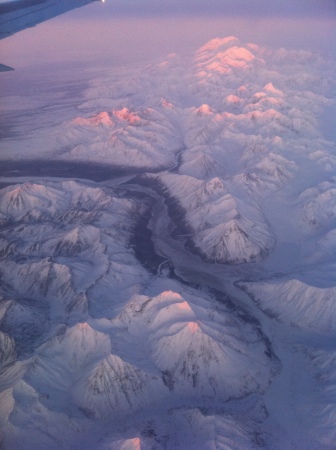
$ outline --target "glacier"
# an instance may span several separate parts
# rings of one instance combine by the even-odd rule
[[[334,62],[310,51],[265,48],[230,37],[213,39],[187,58],[172,53],[163,60],[142,67],[107,70],[84,85],[74,107],[69,100],[61,107],[57,97],[47,116],[39,91],[22,98],[5,94],[2,109],[16,116],[12,132],[3,138],[0,163],[0,447],[6,449],[181,449],[209,449],[332,450],[336,439],[336,357],[335,212],[336,172],[335,143],[326,137],[319,123],[322,115],[335,105]],[[28,121],[26,115],[32,107],[33,113]]]

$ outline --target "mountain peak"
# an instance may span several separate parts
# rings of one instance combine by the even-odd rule
[[[239,41],[235,36],[228,36],[230,37],[220,38],[216,38],[212,39],[199,49],[199,53],[206,51],[218,50],[223,47],[229,45],[227,44],[232,44]]]
[[[198,323],[196,322],[188,322],[187,325],[187,327],[191,334],[195,334],[196,332],[200,331],[200,327]]]
[[[119,119],[123,120],[127,122],[131,125],[137,125],[141,122],[141,118],[137,115],[129,110],[129,109],[125,107],[120,110],[113,111],[114,115]]]
[[[196,115],[199,116],[208,115],[213,113],[214,112],[212,108],[207,104],[203,104],[198,108],[196,110]]]
[[[99,113],[98,114],[88,118],[78,117],[71,121],[71,124],[76,125],[94,127],[101,125],[106,126],[113,126],[114,124],[108,112],[104,111],[103,111]]]
[[[272,83],[271,82],[266,85],[265,85],[263,89],[267,91],[270,95],[271,94],[282,97],[284,96],[284,93],[280,90],[276,89]]]

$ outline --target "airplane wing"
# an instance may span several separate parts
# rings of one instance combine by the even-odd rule
[[[80,7],[98,0],[7,0],[9,1],[3,0],[0,3],[0,39],[5,38],[15,33],[36,25],[42,22],[76,8]]]

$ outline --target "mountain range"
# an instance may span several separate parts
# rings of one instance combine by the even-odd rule
[[[130,71],[123,69],[107,71],[82,92],[82,102],[71,119],[69,110],[56,110],[48,123],[38,100],[33,108],[33,127],[18,116],[17,133],[4,139],[0,162],[4,166],[0,194],[0,442],[3,449],[99,449],[103,450],[174,449],[334,449],[336,406],[335,210],[336,174],[335,144],[321,132],[321,115],[335,103],[334,64],[313,52],[263,48],[232,37],[212,39],[187,59],[171,53],[165,60]],[[3,100],[24,115],[27,103],[8,96]]]

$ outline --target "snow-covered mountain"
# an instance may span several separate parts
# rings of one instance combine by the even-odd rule
[[[180,395],[201,396],[213,398],[231,398],[245,396],[249,392],[263,391],[270,381],[272,370],[271,355],[266,355],[267,348],[253,325],[244,324],[238,317],[234,317],[223,308],[220,312],[214,313],[205,300],[192,290],[185,293],[187,298],[182,297],[178,292],[166,291],[155,297],[136,296],[120,315],[120,322],[127,331],[127,346],[131,345],[129,333],[135,339],[131,344],[134,350],[140,340],[141,344],[140,352],[145,348],[152,363],[163,375],[163,379],[168,388]]]
[[[105,111],[88,118],[79,117],[68,123],[66,132],[59,142],[68,148],[71,141],[71,150],[60,154],[61,159],[74,161],[97,162],[103,162],[123,167],[145,167],[149,170],[168,166],[174,164],[174,156],[181,147],[181,140],[174,127],[166,116],[159,111],[152,108],[147,108],[142,111],[134,112],[125,107],[120,110]]]
[[[251,200],[248,205],[240,199],[231,194],[229,182],[224,182],[218,177],[205,181],[187,175],[169,174],[164,174],[160,178],[172,196],[176,198],[186,212],[185,219],[194,232],[193,240],[196,245],[209,260],[213,261],[231,263],[240,263],[259,260],[269,253],[274,244],[274,238],[264,218],[260,207]]]
[[[6,449],[210,449],[334,449],[336,421],[335,370],[335,143],[324,137],[320,124],[324,109],[334,105],[334,64],[311,52],[267,49],[232,37],[212,39],[187,59],[171,53],[163,62],[132,70],[115,69],[90,83],[75,114],[59,114],[50,122],[36,109],[32,126],[19,121],[18,133],[3,140],[1,156],[5,176],[0,193],[0,447]],[[11,105],[11,111],[21,111],[28,101]],[[28,172],[42,167],[43,177]],[[63,177],[56,178],[59,166]]]
[[[251,283],[240,282],[238,285],[248,293],[263,311],[279,320],[284,322],[289,325],[296,326],[305,329],[312,329],[318,332],[326,333],[334,333],[336,326],[336,306],[335,302],[336,292],[335,287],[319,287],[310,285],[296,279],[292,279],[287,281],[282,280]]]

